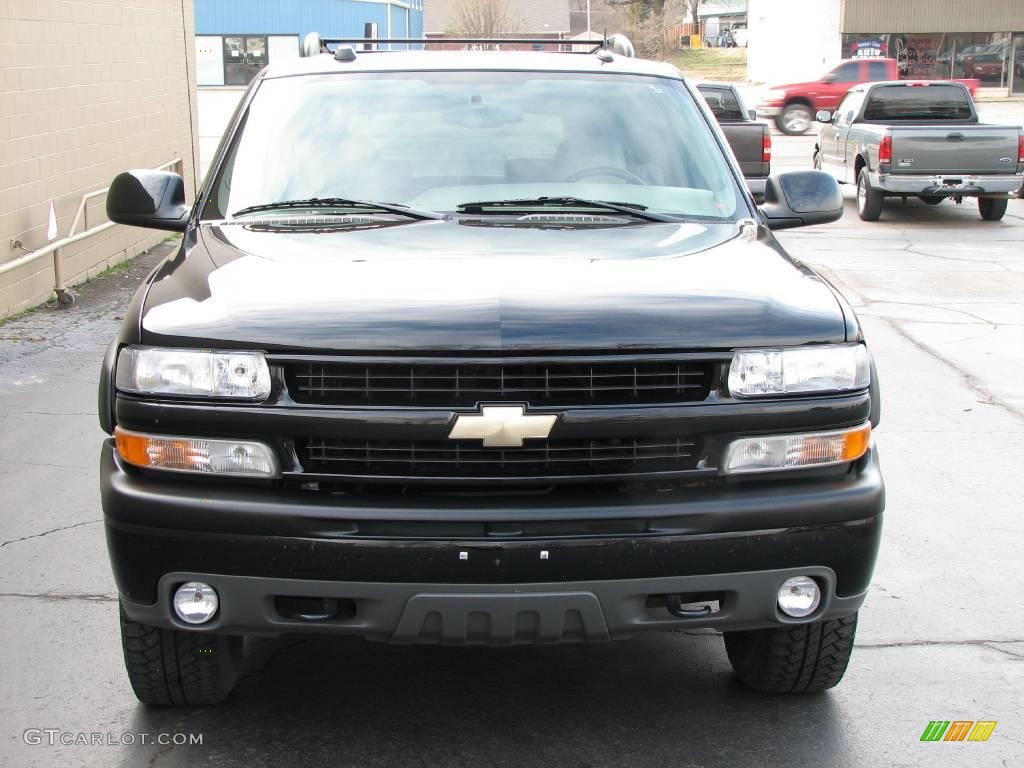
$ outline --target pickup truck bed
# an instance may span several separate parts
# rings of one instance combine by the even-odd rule
[[[763,200],[767,178],[770,174],[771,142],[769,125],[754,120],[756,113],[746,107],[739,92],[731,83],[707,83],[698,84],[698,89],[710,108],[736,158],[749,189],[757,201]]]

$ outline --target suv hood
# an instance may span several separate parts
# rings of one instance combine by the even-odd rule
[[[703,349],[845,341],[847,322],[831,288],[810,269],[786,256],[767,230],[728,224],[655,224],[601,228],[551,229],[429,221],[370,229],[270,233],[237,223],[205,224],[189,233],[180,252],[154,273],[141,320],[143,343],[173,346],[249,347],[271,351],[474,351]]]

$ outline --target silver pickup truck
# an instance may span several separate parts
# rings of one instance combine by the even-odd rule
[[[831,174],[841,183],[856,183],[858,213],[864,221],[878,220],[885,196],[916,197],[933,206],[948,197],[960,203],[964,197],[976,197],[982,219],[999,221],[1006,211],[1007,201],[1021,187],[1024,171],[1024,138],[1020,127],[981,124],[968,89],[956,82],[894,81],[859,85],[849,90],[834,114],[825,110],[817,112],[817,121],[824,123],[814,154],[814,166]]]

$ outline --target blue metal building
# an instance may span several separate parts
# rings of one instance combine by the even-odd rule
[[[362,37],[366,36],[419,38],[423,36],[423,0],[194,0],[197,61],[197,82],[199,86],[245,86],[258,71],[270,61],[298,57],[300,40],[311,31],[326,37]]]

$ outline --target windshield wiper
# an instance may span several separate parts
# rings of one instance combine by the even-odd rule
[[[458,205],[456,210],[460,213],[483,214],[485,209],[524,208],[537,208],[551,206],[598,209],[620,213],[651,222],[680,222],[677,217],[647,212],[647,207],[641,204],[587,199],[569,196],[558,196],[556,197],[546,197],[469,202]]]
[[[236,217],[252,213],[267,211],[306,208],[345,208],[363,212],[385,212],[405,216],[409,218],[420,220],[440,219],[444,218],[443,214],[432,211],[415,209],[404,205],[357,200],[335,197],[313,198],[291,200],[248,206],[234,212],[231,216]]]

